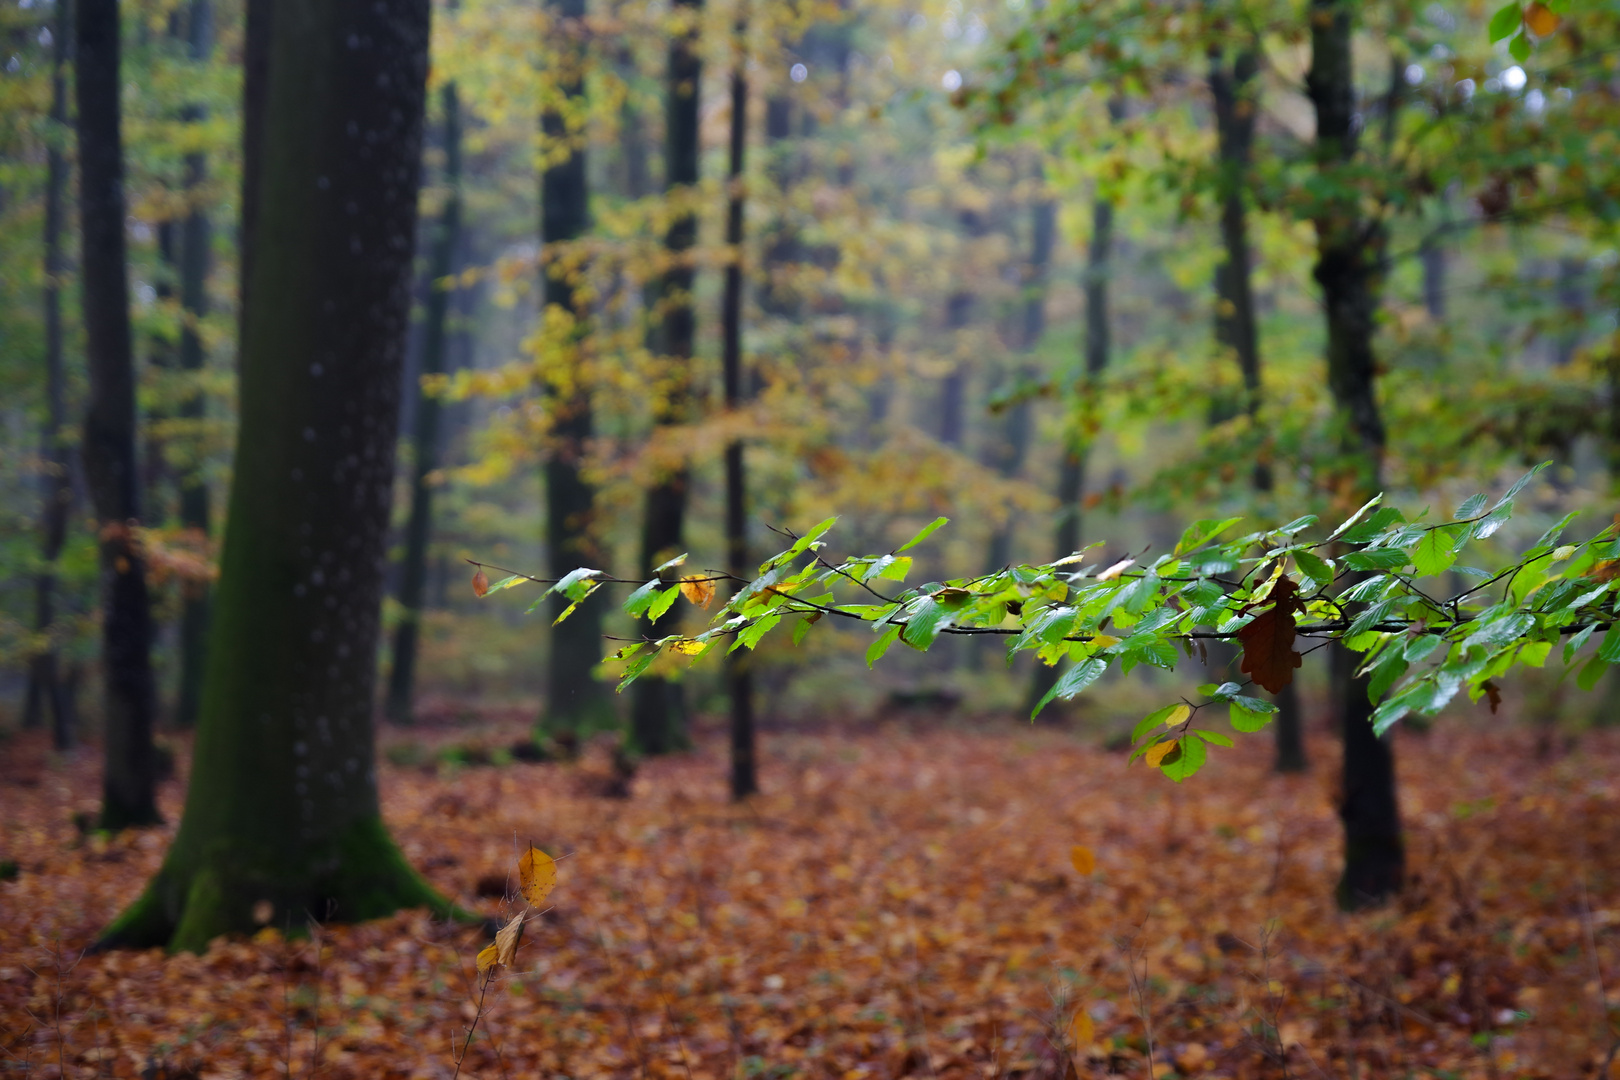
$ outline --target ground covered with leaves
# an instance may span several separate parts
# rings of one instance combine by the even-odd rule
[[[744,807],[726,803],[718,738],[688,756],[643,764],[623,799],[604,753],[588,751],[577,764],[446,765],[466,752],[382,767],[385,815],[407,853],[440,889],[495,920],[518,911],[516,863],[530,840],[561,860],[549,911],[527,924],[512,968],[497,968],[479,1015],[476,955],[491,939],[483,928],[436,924],[418,912],[289,940],[270,927],[251,940],[218,940],[206,955],[80,954],[158,866],[170,829],[108,837],[80,833],[72,817],[96,805],[93,760],[56,761],[26,736],[11,739],[0,779],[3,856],[19,873],[0,887],[0,1038],[9,1071],[42,1076],[451,1077],[470,1021],[479,1016],[462,1077],[949,1077],[1149,1075],[1197,1076],[1594,1076],[1611,1050],[1606,1008],[1620,999],[1620,740],[1603,732],[1548,757],[1518,728],[1401,735],[1398,750],[1412,877],[1402,902],[1381,912],[1344,916],[1332,904],[1339,854],[1330,738],[1313,740],[1313,773],[1290,779],[1269,774],[1266,739],[1248,738],[1181,787],[1080,736],[1019,725],[972,730],[881,725],[872,730],[783,733],[766,739],[765,794]],[[519,731],[515,722],[477,735],[497,750]],[[164,813],[177,819],[182,789],[167,785]]]

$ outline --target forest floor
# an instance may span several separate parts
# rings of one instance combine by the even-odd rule
[[[1011,724],[975,728],[912,724],[767,735],[762,796],[743,807],[725,801],[722,741],[705,735],[696,753],[643,764],[627,800],[602,796],[611,781],[598,751],[577,764],[421,765],[398,735],[380,772],[386,816],[406,852],[442,891],[495,918],[515,910],[499,897],[529,839],[563,859],[551,910],[528,927],[515,968],[492,983],[462,1077],[893,1078],[1139,1076],[1154,1075],[1254,1077],[1592,1077],[1611,1050],[1605,1014],[1620,998],[1620,735],[1596,732],[1544,759],[1526,729],[1469,730],[1456,722],[1398,740],[1411,884],[1396,906],[1347,916],[1333,906],[1340,843],[1333,808],[1333,740],[1314,736],[1312,772],[1292,779],[1268,772],[1269,739],[1246,738],[1181,787],[1075,735]],[[80,954],[157,867],[173,827],[117,836],[81,835],[71,818],[96,804],[94,757],[56,758],[26,734],[3,747],[0,850],[21,872],[0,886],[0,1058],[12,1074],[133,1077],[449,1077],[474,1009],[479,929],[435,924],[420,912],[286,941],[275,931],[215,943],[205,955]],[[474,730],[493,747],[522,733],[517,716]],[[412,734],[411,740],[466,740],[466,727]],[[163,812],[177,820],[183,790],[168,782]]]

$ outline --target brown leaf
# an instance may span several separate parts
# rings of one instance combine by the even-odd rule
[[[512,966],[515,959],[515,953],[522,935],[522,930],[524,923],[524,912],[519,912],[503,927],[497,933],[495,943],[497,963],[508,967]]]
[[[1088,876],[1096,871],[1096,860],[1094,852],[1089,847],[1082,845],[1074,845],[1071,849],[1071,864],[1077,872],[1083,876]],[[1086,1041],[1090,1041],[1089,1037]]]
[[[476,597],[482,598],[487,594],[489,587],[489,581],[482,567],[478,567],[472,580],[472,587]]]
[[[681,578],[680,587],[682,596],[690,602],[700,607],[707,608],[714,598],[716,590],[714,581],[705,577],[693,575]]]
[[[1502,699],[1499,686],[1492,681],[1488,680],[1480,685],[1487,697],[1492,714],[1496,714]]]
[[[1556,32],[1561,23],[1560,16],[1541,3],[1537,2],[1531,4],[1524,14],[1525,23],[1536,36],[1544,38]]]
[[[1268,691],[1276,694],[1292,682],[1294,670],[1302,665],[1302,656],[1294,648],[1297,614],[1303,613],[1304,607],[1298,596],[1297,585],[1285,575],[1277,579],[1271,593],[1272,605],[1236,633],[1244,653],[1239,669]]]

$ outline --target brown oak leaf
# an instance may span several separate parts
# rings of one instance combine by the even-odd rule
[[[1299,599],[1297,586],[1293,580],[1285,576],[1277,579],[1271,593],[1271,606],[1236,633],[1243,650],[1240,670],[1269,692],[1277,693],[1292,682],[1294,669],[1301,667],[1302,655],[1294,649],[1297,615],[1304,613],[1304,603]]]

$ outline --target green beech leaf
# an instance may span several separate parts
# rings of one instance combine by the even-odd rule
[[[1522,20],[1522,11],[1518,0],[1512,0],[1494,13],[1488,24],[1488,34],[1490,42],[1494,44],[1508,37],[1520,28]]]
[[[1188,737],[1181,741],[1177,750],[1172,752],[1160,763],[1160,771],[1172,780],[1179,783],[1195,774],[1204,765],[1207,758],[1206,744],[1200,739]]]
[[[1253,733],[1261,730],[1273,720],[1278,710],[1276,705],[1258,698],[1239,696],[1232,699],[1229,708],[1229,720],[1234,730],[1243,733]]]
[[[1055,698],[1060,697],[1065,700],[1070,700],[1096,681],[1107,670],[1107,662],[1096,658],[1084,660],[1071,666],[1039,701],[1031,714],[1031,719],[1035,718],[1049,702]]]
[[[948,523],[949,518],[942,516],[937,518],[922,529],[907,542],[894,550],[892,554],[899,554],[919,544],[925,540],[936,530]]]
[[[1412,551],[1412,561],[1418,576],[1433,576],[1443,573],[1456,561],[1458,536],[1467,536],[1465,527],[1452,526],[1430,529]]]
[[[903,628],[900,624],[891,624],[866,651],[866,660],[868,667],[872,668],[899,636]]]

